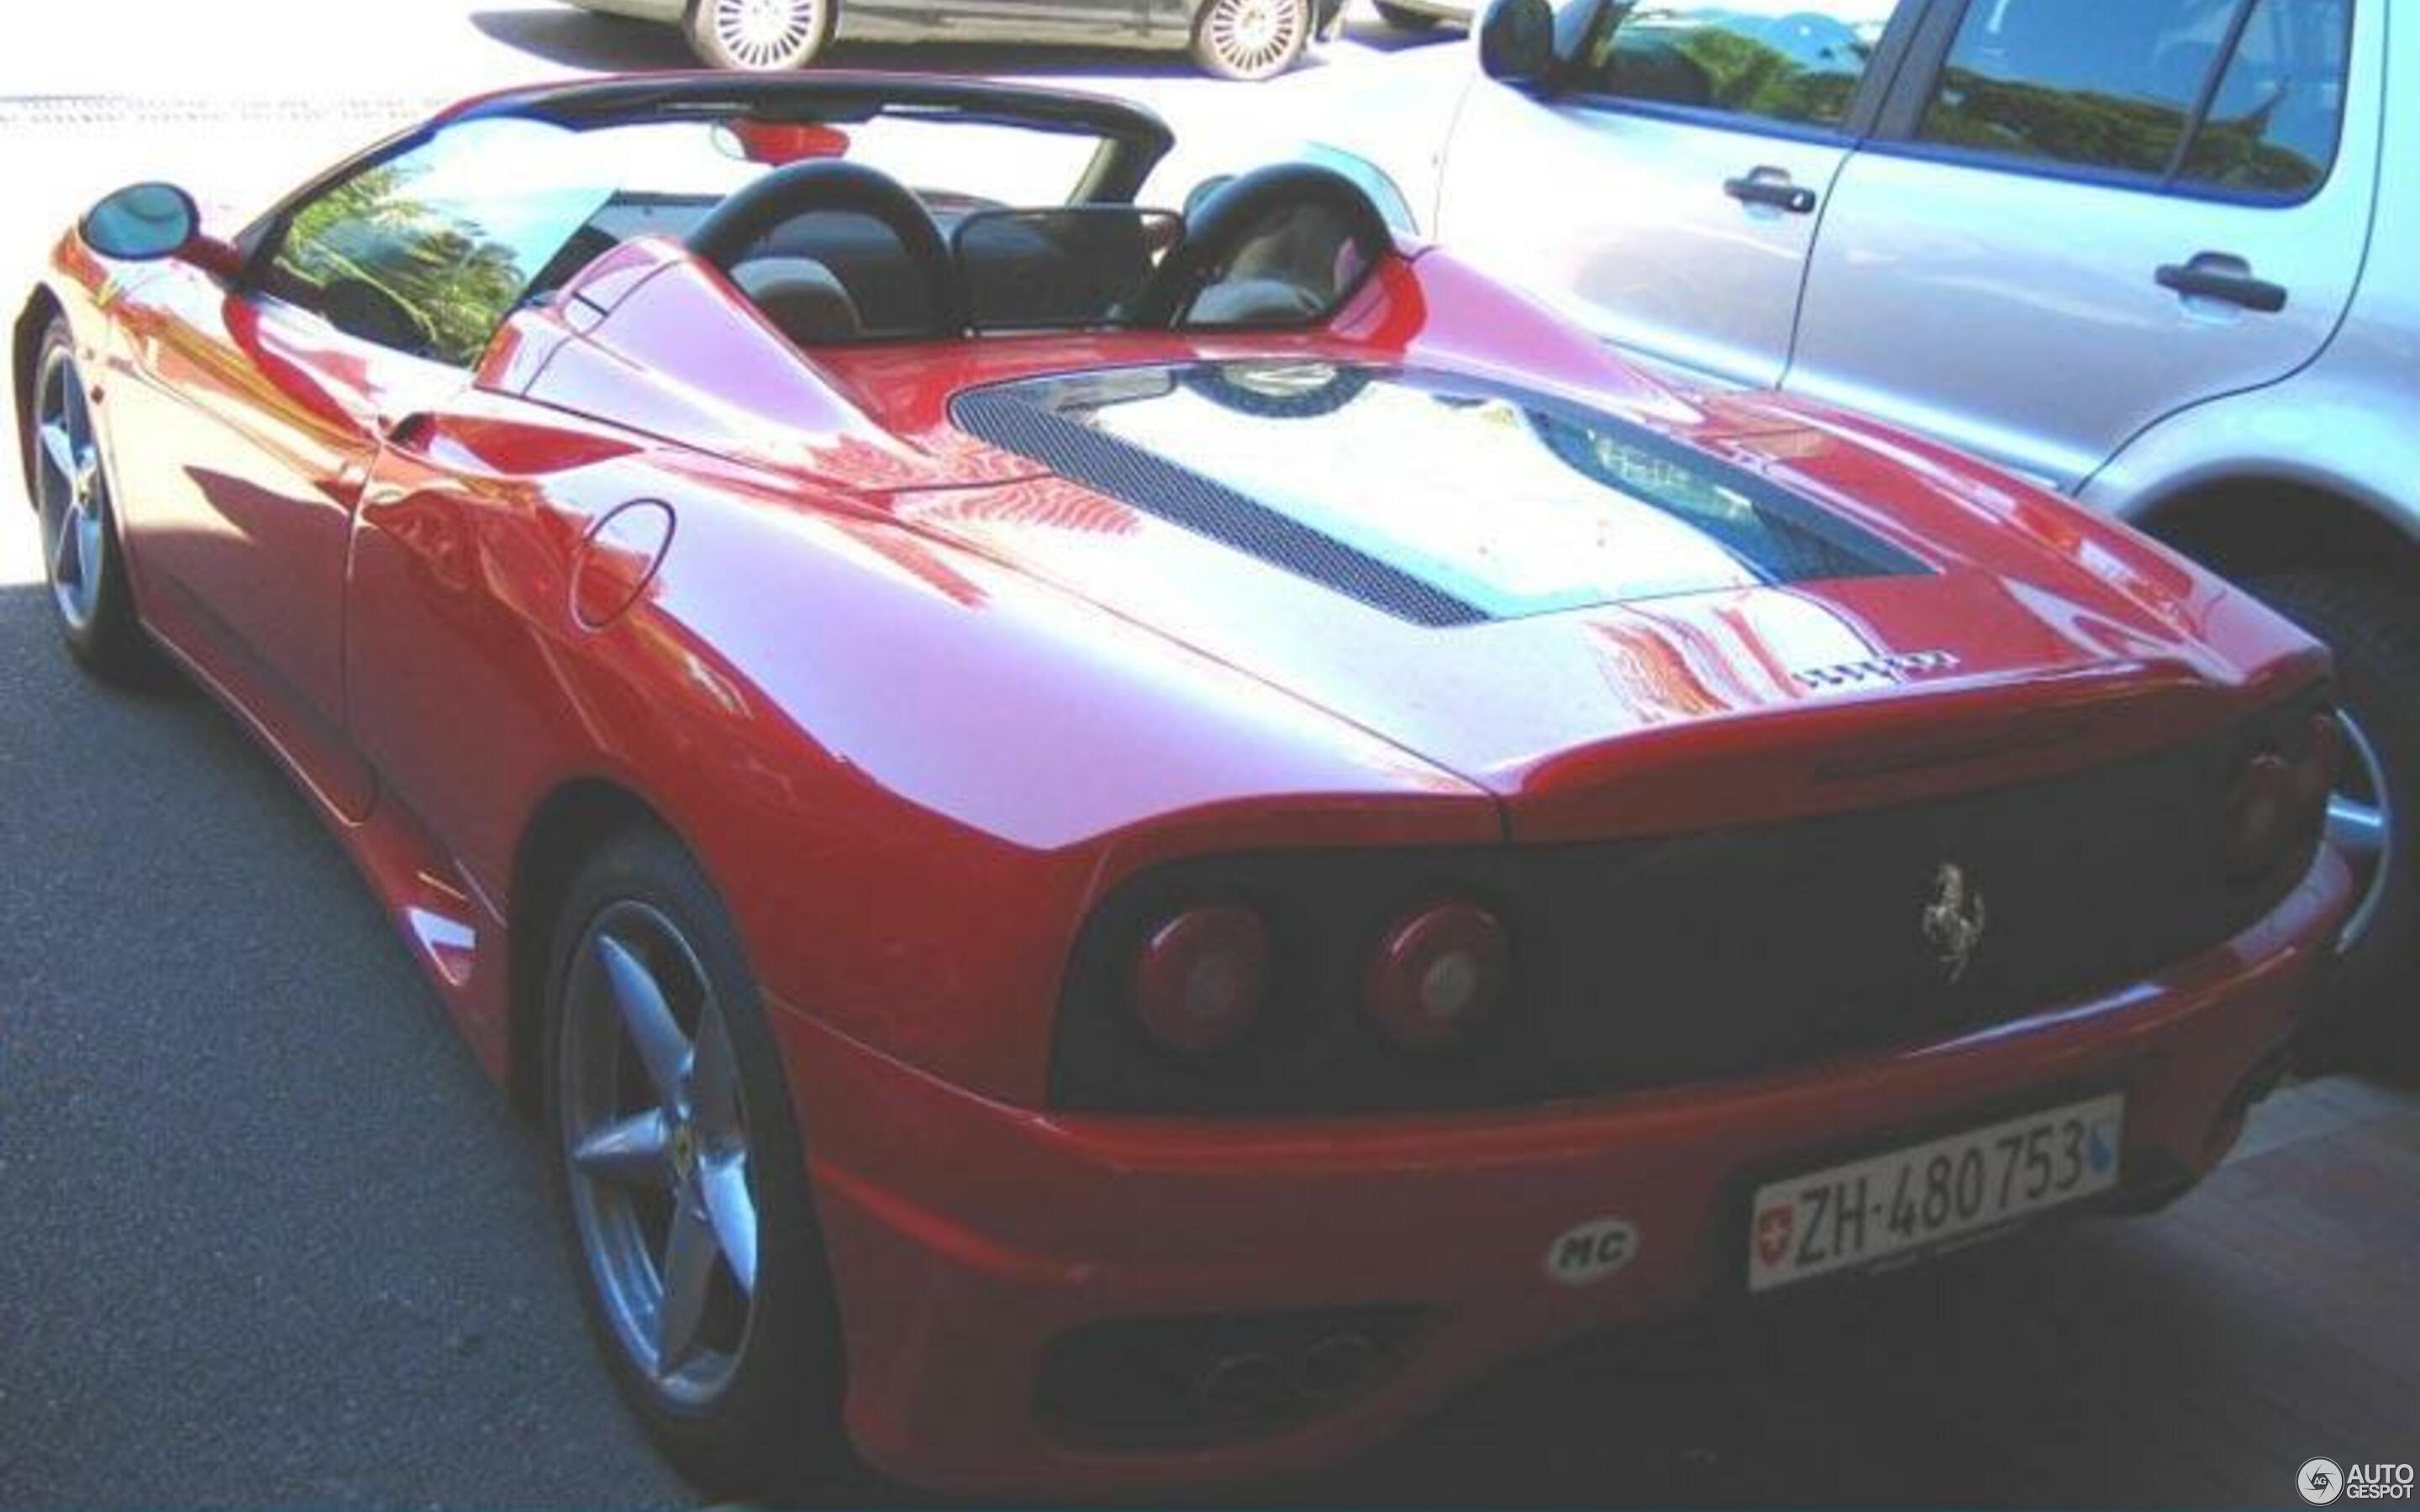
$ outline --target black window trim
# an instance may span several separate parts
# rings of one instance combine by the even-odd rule
[[[2223,46],[2217,52],[2169,162],[2159,174],[2032,158],[1922,140],[1916,134],[1939,86],[1950,50],[1968,12],[1981,0],[1913,0],[1926,8],[1923,23],[1912,39],[1861,151],[1986,172],[2196,202],[2280,210],[2305,206],[2329,189],[2344,161],[2351,86],[2358,81],[2359,8],[2365,0],[2348,0],[2347,109],[2339,114],[2335,145],[2320,175],[2308,189],[2292,194],[2235,188],[2184,178],[2183,167],[2192,146],[2197,140],[2259,0],[2239,0]]]

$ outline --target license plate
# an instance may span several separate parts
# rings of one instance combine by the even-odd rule
[[[1989,1125],[1764,1185],[1756,1192],[1750,1211],[1748,1287],[1752,1293],[1881,1261],[2104,1192],[2119,1182],[2123,1097],[2115,1093]]]

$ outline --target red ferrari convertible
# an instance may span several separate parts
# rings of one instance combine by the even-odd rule
[[[2335,750],[2324,654],[2250,598],[2129,532],[1923,441],[1775,395],[1699,393],[1642,371],[1439,251],[1399,243],[1355,183],[1303,163],[1232,179],[1180,217],[1133,203],[1169,136],[1147,113],[1074,95],[896,78],[666,76],[512,92],[466,103],[328,172],[231,237],[163,184],[113,193],[67,236],[14,328],[23,457],[66,646],[104,680],[164,656],[248,721],[345,841],[484,1062],[551,1131],[581,1282],[610,1365],[652,1432],[707,1484],[764,1491],[848,1458],[942,1489],[1112,1492],[1309,1468],[1372,1444],[1498,1363],[1576,1334],[1815,1286],[2047,1214],[2156,1206],[2212,1166],[2273,1077],[2349,896],[2319,830]]]

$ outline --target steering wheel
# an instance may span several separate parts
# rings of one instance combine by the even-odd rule
[[[1180,324],[1201,295],[1222,277],[1238,255],[1277,219],[1289,212],[1326,210],[1340,219],[1349,243],[1359,253],[1363,278],[1394,245],[1393,235],[1381,213],[1361,186],[1333,169],[1304,162],[1267,165],[1217,186],[1189,216],[1185,237],[1164,260],[1133,302],[1136,325],[1173,329]]]
[[[819,210],[864,214],[892,232],[926,289],[936,335],[957,335],[967,328],[965,304],[954,257],[931,213],[915,194],[888,175],[864,164],[826,159],[799,162],[768,173],[724,198],[684,239],[689,252],[728,276],[744,255],[773,229],[803,214]]]

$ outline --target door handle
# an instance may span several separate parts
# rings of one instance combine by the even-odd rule
[[[2287,308],[2289,293],[2285,286],[2255,276],[2244,259],[2227,254],[2203,253],[2187,263],[2162,265],[2154,274],[2158,285],[2182,296],[2214,300],[2263,314],[2278,314]]]
[[[1724,193],[1744,204],[1770,207],[1792,214],[1809,214],[1816,207],[1818,197],[1812,189],[1795,185],[1784,169],[1761,165],[1745,175],[1724,180]]]

